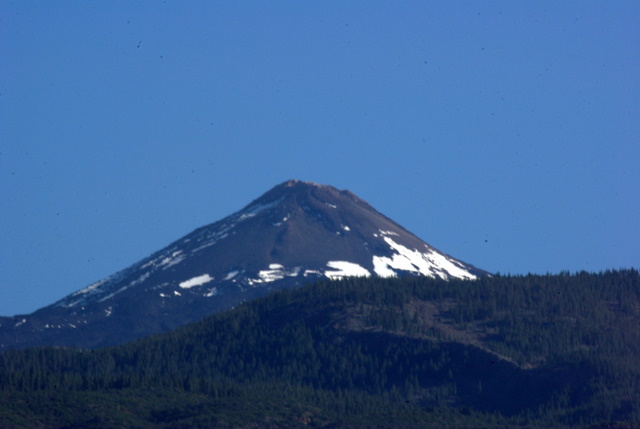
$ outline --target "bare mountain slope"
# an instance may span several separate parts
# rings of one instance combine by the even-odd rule
[[[42,345],[94,347],[116,344],[155,333],[164,332],[280,288],[289,287],[324,278],[337,279],[346,276],[382,276],[422,275],[445,279],[473,279],[487,273],[436,250],[350,192],[323,185],[291,180],[277,186],[239,211],[219,221],[196,230],[143,260],[105,279],[91,285],[29,315],[0,318],[0,349]]]

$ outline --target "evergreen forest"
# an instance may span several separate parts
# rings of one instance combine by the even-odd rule
[[[640,275],[635,269],[596,273],[562,273],[557,275],[491,276],[472,281],[444,281],[423,277],[383,278],[349,278],[280,291],[173,331],[114,347],[91,350],[52,347],[5,351],[0,356],[0,428],[397,428],[569,428],[640,428]]]

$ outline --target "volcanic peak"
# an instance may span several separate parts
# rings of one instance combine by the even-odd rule
[[[385,277],[422,275],[446,279],[472,279],[489,274],[435,249],[349,191],[311,182],[289,180],[273,188],[238,212],[216,222],[199,228],[146,258],[105,279],[86,287],[31,315],[0,320],[0,349],[49,344],[91,347],[114,344],[177,327],[275,290],[323,279],[337,279],[347,276],[374,276]]]
[[[310,201],[317,201],[322,202],[332,208],[336,208],[337,201],[353,202],[369,211],[378,212],[365,201],[361,199],[349,190],[340,190],[332,186],[320,184],[309,181],[302,181],[293,179],[284,182],[276,186],[243,208],[239,213],[243,213],[249,211],[253,211],[258,207],[271,207],[278,206],[282,204],[289,206],[292,204],[304,207],[309,205]]]

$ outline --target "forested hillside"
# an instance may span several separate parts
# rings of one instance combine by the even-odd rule
[[[398,279],[356,278],[314,284],[298,289],[281,291],[175,331],[116,347],[89,351],[57,348],[8,351],[0,355],[0,428],[39,427],[162,427],[520,427],[633,427],[640,424],[640,278],[635,269],[594,274],[585,273],[538,276],[495,276],[472,281],[441,281],[418,276]]]

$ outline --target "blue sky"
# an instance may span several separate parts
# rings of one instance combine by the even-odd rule
[[[294,178],[349,189],[438,249],[488,271],[515,274],[640,267],[640,25],[639,1],[341,1],[317,2],[103,1],[0,1],[0,11],[0,316],[31,312],[135,262],[195,229],[229,215],[280,182]]]

